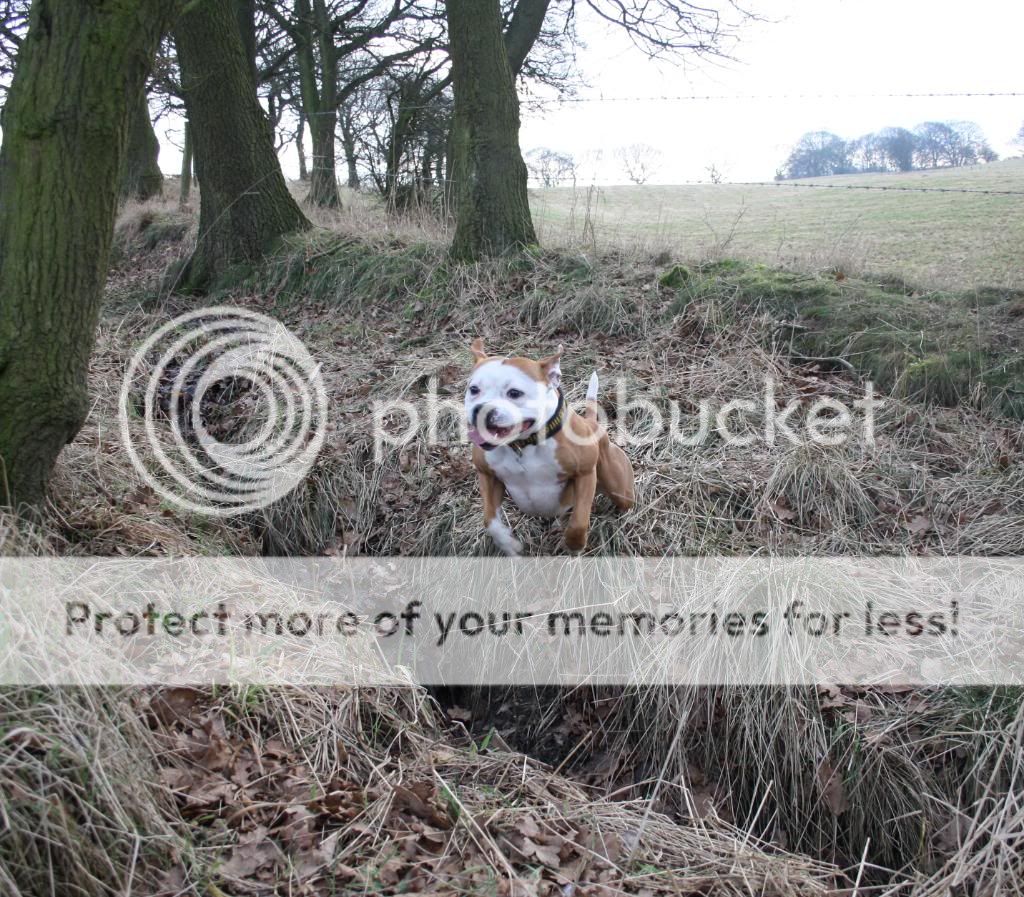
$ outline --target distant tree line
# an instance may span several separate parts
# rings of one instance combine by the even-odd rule
[[[849,140],[827,131],[808,132],[801,137],[776,175],[777,180],[858,173],[905,172],[914,170],[961,166],[995,161],[999,158],[977,124],[967,121],[931,121],[920,124],[912,130],[901,127],[890,127]]]

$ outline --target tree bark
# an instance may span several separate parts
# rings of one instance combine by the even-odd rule
[[[159,143],[151,122],[146,92],[142,90],[130,113],[127,144],[120,188],[120,199],[125,200],[132,199],[144,201],[160,194],[163,186],[163,175],[159,166]]]
[[[256,57],[255,0],[235,0],[235,12],[237,19],[248,69],[254,88],[258,83],[258,75]]]
[[[340,125],[342,145],[345,158],[347,174],[347,188],[354,190],[358,190],[360,186],[360,180],[357,165],[356,144],[355,135],[352,128],[351,115],[347,109],[342,109],[340,117]]]
[[[187,207],[190,198],[192,178],[193,154],[191,127],[186,119],[184,133],[180,179],[179,208],[183,210]]]
[[[193,139],[196,173],[200,186],[200,239],[178,282],[187,291],[201,291],[236,265],[258,263],[285,234],[311,227],[287,189],[251,76],[232,0],[197,0],[179,20],[174,31],[181,70],[182,87]]]
[[[299,178],[301,182],[308,182],[309,176],[304,144],[306,127],[306,122],[304,113],[299,110],[297,129],[295,139],[296,148],[298,160]]]
[[[551,0],[518,0],[504,36],[504,40],[510,67],[514,76],[518,76],[541,31]]]
[[[308,121],[313,151],[308,202],[319,207],[339,207],[341,202],[337,184],[335,144],[335,130],[337,123],[337,56],[330,13],[324,0],[300,0],[296,0],[295,11],[298,26],[293,29],[296,45],[301,99]],[[319,87],[317,76],[317,53],[320,61]]]
[[[335,140],[334,128],[336,121],[336,113],[325,109],[310,120],[313,151],[309,193],[306,200],[313,205],[326,208],[338,208],[341,204],[337,182]],[[318,123],[313,125],[314,120]]]
[[[512,72],[502,34],[502,19],[498,0],[449,0],[446,4],[455,102],[452,134],[454,193],[456,229],[451,251],[454,258],[471,262],[484,256],[503,254],[536,241],[527,195],[527,170],[519,146],[519,106]]]
[[[0,500],[13,505],[41,503],[58,452],[76,435],[87,415],[87,377],[108,261],[130,115],[140,95],[162,33],[170,23],[176,4],[167,0],[35,0],[2,117],[3,141],[0,157]]]
[[[386,164],[385,181],[387,188],[387,204],[393,212],[401,204],[399,195],[401,186],[402,165],[407,153],[409,139],[414,128],[417,115],[417,107],[422,102],[415,82],[406,82],[399,87],[397,107],[386,147]],[[414,198],[416,185],[410,184],[410,192],[405,197],[406,203]]]

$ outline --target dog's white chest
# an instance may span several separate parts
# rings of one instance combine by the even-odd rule
[[[556,443],[552,438],[538,445],[525,447],[520,454],[503,445],[485,453],[486,462],[497,477],[504,483],[507,494],[518,508],[525,513],[538,516],[551,517],[557,516],[562,512],[561,498],[565,485],[565,477],[555,455]]]

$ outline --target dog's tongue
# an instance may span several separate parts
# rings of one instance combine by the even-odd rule
[[[477,428],[469,428],[468,435],[471,442],[481,447],[482,447],[488,444]]]

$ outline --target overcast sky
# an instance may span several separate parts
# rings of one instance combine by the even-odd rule
[[[587,19],[580,24],[588,48],[579,57],[588,86],[580,96],[749,95],[825,93],[838,94],[992,91],[1024,91],[1021,38],[1024,28],[1024,4],[995,0],[977,0],[968,6],[946,0],[777,0],[769,5],[762,0],[755,8],[774,21],[746,26],[733,63],[697,63],[684,68],[646,61],[617,29]],[[790,148],[805,131],[824,129],[849,138],[889,125],[913,126],[928,119],[976,120],[1000,155],[1017,152],[1008,144],[1024,120],[1024,97],[1015,98],[783,99],[675,102],[591,102],[526,112],[522,134],[523,150],[543,145],[587,158],[603,147],[607,161],[597,169],[599,182],[622,182],[623,174],[607,150],[627,142],[649,143],[663,152],[663,167],[654,180],[663,183],[707,179],[706,166],[713,163],[731,180],[770,180]]]
[[[1024,98],[856,98],[850,94],[991,91],[1024,91],[1021,44],[1024,27],[1024,4],[1002,0],[975,0],[970,5],[937,0],[750,0],[753,8],[773,21],[745,25],[734,62],[701,62],[680,66],[648,61],[619,30],[582,11],[578,28],[587,46],[577,57],[587,85],[579,94],[584,98],[709,94],[725,96],[828,93],[850,98],[725,100],[678,102],[590,102],[524,108],[521,142],[524,152],[543,145],[590,161],[583,177],[602,183],[624,183],[624,174],[613,155],[616,146],[646,142],[662,152],[662,164],[652,182],[675,183],[707,179],[707,166],[713,164],[730,180],[770,180],[791,146],[805,131],[825,129],[849,138],[889,125],[913,126],[925,120],[965,119],[977,122],[1001,156],[1018,152],[1008,143],[1024,121]],[[166,139],[160,165],[169,173],[176,172],[181,157]],[[290,148],[281,154],[287,176],[297,177],[296,153]],[[158,123],[158,134],[171,128],[170,139],[180,139],[172,122]]]

